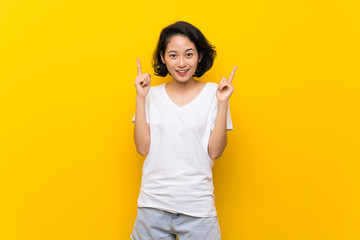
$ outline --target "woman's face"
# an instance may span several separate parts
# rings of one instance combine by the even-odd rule
[[[164,57],[162,52],[161,57],[163,63],[165,63],[169,72],[172,76],[174,80],[181,82],[186,82],[193,78],[196,71],[198,62],[200,62],[201,58],[199,59],[198,53],[194,43],[190,41],[187,37],[181,35],[177,35],[172,37],[167,45],[164,55]]]

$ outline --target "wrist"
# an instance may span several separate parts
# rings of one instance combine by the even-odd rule
[[[219,101],[219,99],[217,103],[218,107],[226,107],[227,109],[228,104],[228,100],[224,101],[223,100]]]
[[[142,102],[146,100],[146,96],[141,96],[137,95],[136,98],[136,102]]]

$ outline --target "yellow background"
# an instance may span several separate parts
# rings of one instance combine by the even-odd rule
[[[213,171],[217,210],[223,239],[260,240],[302,240],[306,239],[343,240],[360,239],[360,156],[359,152],[360,92],[360,25],[358,1],[314,1],[310,0],[298,1],[234,1],[126,1],[104,0],[100,1],[78,0],[0,0],[0,240],[129,239],[136,216],[136,209],[144,157],[137,154],[134,146],[132,117],[135,111],[135,98],[136,56],[141,59],[143,72],[152,73],[152,86],[171,80],[155,76],[151,67],[151,58],[162,28],[178,20],[188,21],[198,27],[217,49],[218,53],[214,67],[199,80],[218,83],[223,76],[228,77],[235,65],[239,65],[234,80],[235,93],[229,98],[234,130],[228,134],[229,140],[224,155],[215,161]]]

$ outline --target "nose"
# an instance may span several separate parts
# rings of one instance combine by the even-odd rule
[[[185,67],[186,66],[185,59],[182,57],[180,57],[178,63],[178,67]]]

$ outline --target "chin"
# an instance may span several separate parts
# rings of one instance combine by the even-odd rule
[[[179,82],[187,82],[191,80],[191,78],[175,78],[173,79]]]

